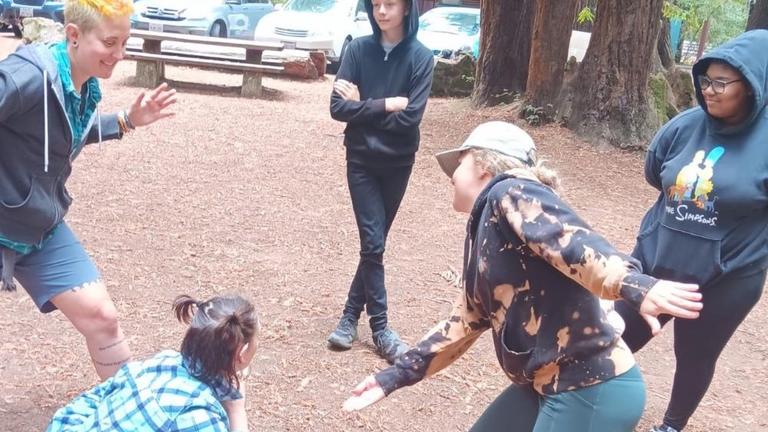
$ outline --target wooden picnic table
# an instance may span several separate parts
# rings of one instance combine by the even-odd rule
[[[136,74],[137,84],[147,87],[153,88],[165,80],[165,64],[220,70],[241,72],[243,76],[241,95],[245,97],[260,97],[262,93],[262,77],[264,73],[279,74],[283,72],[282,66],[262,65],[262,55],[264,51],[283,51],[283,44],[278,42],[236,40],[232,39],[139,30],[133,29],[130,33],[132,37],[141,38],[143,42],[141,52],[135,51],[127,51],[126,59],[137,61]],[[163,52],[161,45],[163,41],[167,41],[223,47],[242,48],[245,52],[244,60],[228,57],[212,57],[208,55],[199,56],[192,53],[184,53],[177,51]]]

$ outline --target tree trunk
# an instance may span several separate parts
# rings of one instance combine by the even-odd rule
[[[751,4],[749,17],[747,25],[747,30],[758,29],[768,29],[768,0],[757,0]]]
[[[670,37],[670,24],[667,19],[663,19],[663,24],[660,30],[658,40],[658,44],[657,48],[661,63],[664,69],[670,70],[675,66],[675,62],[672,53]]]
[[[482,0],[481,5],[481,30],[480,55],[477,64],[475,87],[473,93],[473,102],[478,106],[494,105],[509,99],[516,93],[523,93],[527,82],[534,8],[536,0]]]
[[[702,57],[706,49],[708,42],[709,34],[710,20],[706,19],[703,24],[700,32],[698,48],[697,55],[697,60]]]
[[[649,102],[648,82],[660,26],[661,11],[664,0],[600,0],[598,4],[595,27],[588,50],[575,78],[569,84],[570,97],[565,99],[560,111],[568,127],[600,143],[608,143],[622,147],[632,147],[645,146],[660,123],[656,111]]]
[[[562,0],[555,2],[543,0],[537,3],[534,21],[527,83],[526,87],[528,104],[537,107],[543,107],[548,116],[554,115],[554,105],[562,87],[565,67],[567,61],[571,32],[576,13],[577,0]]]

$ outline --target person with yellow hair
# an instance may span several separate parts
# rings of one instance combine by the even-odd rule
[[[153,90],[141,92],[129,108],[114,114],[101,114],[97,107],[102,97],[98,79],[111,77],[116,64],[123,59],[130,30],[129,17],[133,9],[132,0],[68,0],[65,5],[65,40],[48,45],[36,44],[24,46],[0,62],[0,273],[0,290],[14,291],[17,282],[26,290],[42,313],[59,309],[84,337],[96,371],[101,379],[109,378],[132,357],[118,320],[116,309],[95,265],[64,219],[72,201],[65,187],[74,160],[86,144],[120,138],[134,129],[173,115],[167,108],[176,102],[175,92],[164,84]]]

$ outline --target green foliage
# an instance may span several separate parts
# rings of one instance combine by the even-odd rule
[[[666,77],[662,72],[649,77],[648,85],[652,96],[652,104],[659,120],[662,124],[666,122],[678,113],[677,109],[670,101],[671,94],[670,93],[671,88],[670,87]]]
[[[580,24],[590,23],[594,23],[595,18],[595,14],[593,10],[589,6],[585,6],[577,15],[577,23]]]
[[[667,0],[664,5],[663,12],[664,16],[669,19],[680,19],[684,21],[683,38],[689,40],[697,40],[705,20],[709,19],[710,23],[709,40],[712,45],[716,46],[738,35],[744,30],[748,14],[747,2],[743,0]]]
[[[546,107],[539,107],[528,104],[521,109],[519,116],[532,126],[539,126],[544,124],[551,123],[554,119],[554,115],[555,111],[553,105],[547,103]]]

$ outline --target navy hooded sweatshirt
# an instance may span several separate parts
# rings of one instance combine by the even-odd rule
[[[83,145],[73,146],[73,133],[67,118],[61,77],[50,50],[45,45],[28,45],[20,48],[0,63],[0,237],[15,243],[40,247],[49,234],[64,219],[72,200],[65,187],[73,162]],[[82,145],[122,137],[116,114],[94,114],[87,120]],[[13,289],[12,279],[16,253],[0,242],[3,264],[0,288]]]
[[[646,273],[663,278],[706,285],[727,274],[747,274],[764,270],[768,258],[768,112],[765,108],[768,87],[768,30],[755,30],[747,32],[707,54],[693,66],[693,77],[704,75],[713,60],[723,61],[738,70],[751,89],[753,98],[750,116],[739,126],[727,126],[709,115],[698,80],[694,79],[696,94],[700,106],[686,111],[675,117],[662,128],[652,142],[646,158],[646,180],[661,192],[655,204],[644,217],[633,255],[642,262]]]
[[[406,0],[410,7],[408,15],[404,19],[404,39],[387,54],[381,44],[382,33],[374,18],[372,0],[366,0],[365,5],[373,31],[372,35],[354,39],[348,45],[336,78],[348,81],[356,85],[360,93],[360,101],[346,101],[334,90],[331,96],[330,109],[332,118],[347,123],[344,143],[347,149],[347,161],[368,165],[387,166],[403,166],[413,164],[420,140],[419,128],[431,89],[434,60],[433,53],[416,39],[419,16],[417,2]],[[398,96],[407,97],[410,102],[405,110],[388,114],[385,109],[385,98]]]

